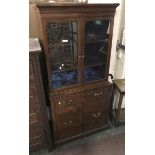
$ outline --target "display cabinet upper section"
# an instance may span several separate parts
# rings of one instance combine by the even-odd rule
[[[114,18],[115,10],[119,4],[80,4],[82,3],[69,4],[63,3],[65,4],[38,3],[37,5],[41,19],[40,25],[41,39],[43,50],[45,53],[47,68],[49,85],[49,89],[56,89],[60,88],[74,86],[72,87],[81,86],[87,84],[95,84],[100,81],[106,82],[108,78],[111,48],[113,29]]]

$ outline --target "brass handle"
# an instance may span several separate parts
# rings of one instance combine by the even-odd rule
[[[71,120],[69,123],[69,126],[71,126],[72,122]]]
[[[96,118],[97,117],[96,114],[92,114],[94,115],[92,116]]]
[[[31,115],[36,115],[36,113],[31,113],[28,115],[33,116]]]
[[[67,122],[64,122],[64,126],[67,127]]]
[[[69,124],[67,126],[67,122],[64,122],[64,126],[66,127],[71,126],[72,122],[73,121],[69,121]]]
[[[98,93],[95,93],[94,96],[99,96],[103,94],[102,92]]]
[[[72,103],[72,99],[69,99],[69,101],[64,101],[62,102],[66,105],[70,105]]]
[[[79,56],[79,59],[81,59],[81,56]]]
[[[100,113],[101,112],[97,113],[97,117],[98,117],[102,114]]]
[[[101,94],[95,93],[94,96],[99,96]]]
[[[98,118],[101,114],[99,111],[96,115],[94,112],[93,117]]]
[[[86,57],[83,55],[82,58],[83,59]]]

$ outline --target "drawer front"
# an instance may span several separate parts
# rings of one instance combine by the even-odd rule
[[[45,147],[46,145],[46,138],[44,130],[44,128],[30,128],[29,141],[30,151],[34,151]]]
[[[73,136],[80,133],[82,130],[82,120],[83,122],[82,109],[83,109],[82,104],[78,104],[78,105],[71,106],[65,109],[66,110],[61,110],[57,111],[57,126],[58,136],[57,136],[59,140],[67,137]]]
[[[52,103],[57,110],[59,109],[68,108],[68,106],[70,106],[83,103],[84,101],[84,93],[81,92],[81,93],[72,94],[63,96],[56,97],[52,99]]]
[[[108,123],[109,114],[110,102],[111,97],[112,87],[108,87],[107,90],[103,89],[95,90],[93,90],[88,93],[86,93],[86,97],[87,103],[86,107],[87,115],[86,127],[87,129],[92,128],[98,127],[103,125],[107,125]]]

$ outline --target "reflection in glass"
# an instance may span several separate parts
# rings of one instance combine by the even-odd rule
[[[54,88],[62,87],[65,86],[77,83],[77,27],[76,22],[59,22],[55,23],[51,22],[52,23],[47,23],[46,29],[47,35],[48,44],[50,61],[51,65],[51,70],[52,72],[51,77],[52,83],[51,87]]]
[[[85,55],[84,66],[85,64],[84,71],[84,81],[90,81],[102,79],[105,77],[106,69],[107,57],[109,42],[109,30],[110,24],[109,20],[99,20],[97,21],[89,21],[85,23],[85,40],[84,51]]]

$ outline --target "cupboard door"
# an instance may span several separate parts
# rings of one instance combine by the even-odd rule
[[[46,24],[46,29],[48,49],[50,65],[50,87],[53,88],[58,88],[75,84],[78,82],[78,72],[77,53],[77,41],[77,22],[73,21],[63,21],[53,22],[48,21]]]
[[[84,67],[83,71],[84,75],[83,76],[84,80],[82,81],[87,82],[98,80],[106,78],[107,62],[109,47],[109,37],[110,25],[110,21],[108,20],[87,20],[89,21],[85,21],[84,32],[84,51],[82,57],[84,60]]]
[[[104,125],[108,125],[108,120],[109,116],[111,93],[108,92],[111,91],[111,88],[107,90],[102,89],[96,90],[91,91],[86,93],[87,105],[87,123],[86,128],[89,129],[99,127]]]
[[[82,114],[82,104],[77,104],[79,105],[70,106],[67,108],[63,110],[57,111],[57,124],[58,134],[58,138],[59,140],[64,138],[73,136],[78,134],[81,133],[82,129],[82,123],[83,119]]]

